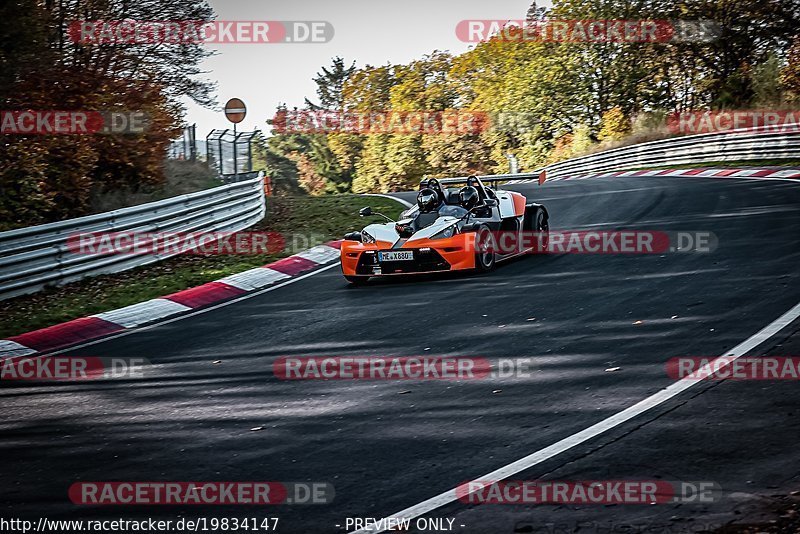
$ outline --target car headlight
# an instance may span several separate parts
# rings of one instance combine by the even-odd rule
[[[364,230],[363,229],[361,233],[362,237],[362,243],[368,244],[372,244],[376,243],[376,238]]]
[[[458,229],[456,225],[452,225],[445,228],[432,236],[430,239],[437,239],[450,238],[458,233]]]

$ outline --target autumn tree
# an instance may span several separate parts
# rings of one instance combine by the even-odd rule
[[[149,127],[144,134],[104,135],[0,135],[0,184],[4,193],[0,199],[0,225],[25,225],[81,215],[87,212],[92,191],[153,186],[163,183],[163,160],[167,145],[174,136],[183,111],[178,99],[186,96],[203,105],[213,105],[213,85],[199,79],[199,63],[207,54],[199,43],[175,45],[161,43],[139,44],[115,43],[91,44],[76,42],[69,36],[69,22],[85,20],[210,20],[213,14],[204,0],[141,0],[137,2],[110,2],[102,0],[64,0],[60,1],[21,0],[0,5],[0,35],[3,41],[0,57],[0,93],[7,110],[31,110],[144,112],[149,118]]]
[[[620,107],[615,107],[603,113],[601,120],[601,127],[597,137],[599,141],[617,141],[623,138],[631,129],[631,124],[629,119],[625,115],[623,111]]]
[[[800,99],[800,36],[796,36],[792,45],[787,54],[787,63],[781,71],[780,78],[781,85],[787,90],[793,93],[796,99]]]

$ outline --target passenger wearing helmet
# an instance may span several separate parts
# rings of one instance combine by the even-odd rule
[[[467,215],[469,208],[464,208],[464,202],[462,199],[462,192],[467,188],[463,188],[459,192],[459,205],[450,205],[446,204],[442,206],[439,210],[439,214],[442,216],[450,216],[458,218],[461,218]],[[468,188],[473,190],[477,195],[477,190],[474,190],[474,188]]]
[[[480,195],[477,189],[471,185],[467,185],[459,191],[459,202],[462,208],[468,211],[472,209],[479,204],[480,200]]]
[[[449,216],[459,218],[463,218],[474,207],[480,204],[480,196],[477,189],[471,186],[466,186],[460,190],[458,195],[459,199],[459,205],[450,205],[446,204],[441,206],[438,210],[439,216]]]

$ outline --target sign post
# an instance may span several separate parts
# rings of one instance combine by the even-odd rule
[[[517,157],[513,154],[509,153],[505,155],[509,162],[509,174],[518,174],[518,169],[519,169]]]
[[[234,128],[233,151],[234,181],[238,181],[237,142],[237,130],[236,125],[244,120],[246,113],[246,107],[243,101],[238,98],[231,98],[226,104],[224,110],[226,118],[232,123]],[[220,151],[220,160],[223,154]]]

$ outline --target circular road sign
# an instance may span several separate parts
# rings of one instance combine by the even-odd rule
[[[231,98],[226,104],[224,109],[226,117],[229,121],[235,124],[243,121],[246,114],[246,107],[243,101],[237,98]]]

